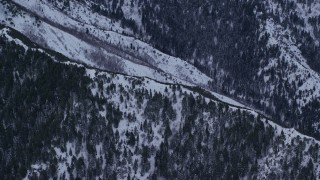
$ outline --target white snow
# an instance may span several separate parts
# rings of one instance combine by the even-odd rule
[[[149,77],[164,82],[170,82],[199,85],[205,87],[211,79],[199,71],[192,65],[180,59],[165,54],[159,51],[147,44],[135,38],[118,34],[126,31],[118,24],[113,22],[109,19],[92,12],[84,5],[78,5],[71,1],[71,8],[70,12],[62,12],[58,9],[54,7],[47,1],[30,0],[26,1],[20,0],[13,1],[27,8],[47,21],[52,21],[49,24],[43,21],[37,21],[26,12],[22,15],[17,15],[12,19],[13,25],[8,22],[7,25],[18,30],[42,45],[61,53],[74,60],[85,63],[91,66],[103,68],[92,58],[91,54],[102,50],[101,54],[104,55],[104,59],[109,59],[120,62],[125,74],[144,77]],[[58,26],[68,29],[83,36],[87,36],[94,41],[94,45],[87,40],[79,38],[78,35],[71,34],[64,30],[57,28]],[[129,12],[125,11],[127,14],[131,13],[136,14],[133,18],[140,19],[133,7]],[[5,20],[8,16],[13,17],[9,14],[5,15],[0,13],[0,20]],[[88,29],[90,34],[85,34]],[[38,23],[39,27],[34,28]],[[54,28],[51,24],[56,24]],[[141,65],[143,63],[146,65]]]

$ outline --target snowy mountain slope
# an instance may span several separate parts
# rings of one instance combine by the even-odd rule
[[[319,33],[319,1],[283,1],[279,0],[257,1],[246,1],[200,0],[195,2],[190,0],[180,1],[147,1],[132,0],[133,5],[131,10],[127,1],[108,0],[103,3],[97,3],[108,10],[101,14],[107,17],[111,17],[121,9],[126,9],[126,13],[130,11],[135,12],[139,8],[139,13],[134,13],[135,18],[143,24],[139,26],[141,32],[132,35],[140,38],[145,37],[144,41],[165,52],[188,61],[213,80],[209,88],[238,100],[242,103],[260,110],[287,126],[299,128],[306,126],[304,132],[319,138],[320,134],[309,132],[317,132],[319,128],[308,129],[312,126],[306,124],[315,122],[314,127],[318,122],[317,111],[320,107],[317,102],[319,98],[319,76],[320,68]],[[119,11],[119,18],[114,20],[120,22],[124,17],[120,15],[125,11]],[[306,107],[311,109],[310,113],[305,112]],[[307,114],[311,114],[308,118],[304,118]]]
[[[185,92],[188,94],[192,92],[192,90],[201,90],[198,92],[204,92],[210,95],[205,97],[210,97],[227,104],[231,106],[243,108],[251,111],[253,112],[256,110],[251,109],[240,103],[230,98],[217,93],[213,92],[200,88],[195,88],[194,86],[190,86],[183,84],[175,84],[178,85],[184,87],[186,87]],[[153,79],[149,77],[143,77],[143,79],[148,82],[146,83],[147,82],[142,83],[144,84],[143,88],[147,88],[153,91],[157,91],[161,90],[162,93],[164,91],[166,86],[170,85],[174,85],[174,84],[168,83],[163,83],[163,82],[156,79]],[[9,41],[13,41],[17,44],[25,48],[25,50],[29,50],[38,51],[46,53],[46,50],[42,49],[41,47],[35,48],[28,47],[26,44],[19,39],[11,36],[9,32],[10,32],[14,31],[8,28],[4,28],[0,30],[0,35],[6,37]],[[92,68],[95,66],[90,66],[90,64],[85,63],[81,64],[77,64],[74,60],[74,62],[66,61],[68,62],[61,62],[58,60],[56,61],[64,64],[77,66],[82,67]],[[93,70],[88,70],[88,76],[92,78],[96,76],[99,71],[92,69]],[[123,81],[123,83],[119,82],[122,80],[118,80],[120,81],[116,83],[123,84],[123,86],[131,85]],[[47,53],[47,55],[54,59],[56,59],[56,57],[50,53]],[[109,73],[100,73],[100,75],[106,75]],[[135,77],[137,78],[141,76],[127,76],[129,77]],[[122,75],[121,79],[125,78],[126,76]],[[195,96],[199,96],[199,94],[194,94]],[[104,69],[100,69],[101,72]]]
[[[320,75],[309,67],[306,60],[302,55],[301,52],[297,46],[294,38],[291,34],[290,30],[286,30],[280,25],[275,23],[272,19],[268,19],[265,26],[261,34],[266,33],[269,35],[268,44],[267,48],[278,47],[280,52],[279,58],[270,58],[268,63],[259,70],[259,75],[264,74],[264,79],[267,84],[270,83],[269,89],[265,92],[272,92],[276,90],[274,83],[271,77],[270,71],[277,72],[276,78],[282,78],[282,80],[288,82],[291,87],[296,87],[295,92],[292,99],[290,99],[289,104],[292,105],[293,103],[297,104],[299,109],[303,108],[307,104],[320,97]],[[285,94],[288,96],[292,96],[292,95]]]
[[[318,48],[317,43],[318,33],[318,19],[317,2],[308,3],[291,1],[285,2],[273,0],[274,1],[255,2],[251,5],[244,2],[242,6],[246,13],[242,13],[236,8],[232,10],[232,6],[237,4],[233,1],[228,3],[231,8],[229,14],[219,15],[219,8],[225,8],[224,2],[217,1],[217,6],[213,7],[211,2],[204,0],[200,3],[211,4],[209,9],[200,6],[194,18],[188,16],[185,8],[196,8],[189,0],[171,13],[172,5],[159,2],[137,1],[115,1],[111,0],[102,2],[65,0],[60,2],[31,0],[27,1],[15,0],[9,5],[2,5],[3,13],[0,17],[5,24],[18,30],[43,46],[59,52],[72,59],[83,62],[96,67],[126,74],[156,79],[162,82],[178,83],[190,85],[196,85],[217,91],[234,98],[246,105],[258,110],[291,127],[300,128],[305,121],[302,117],[306,117],[304,109],[315,104],[320,98],[320,80],[317,62],[320,56],[317,56]],[[162,53],[145,42],[152,44],[167,53],[175,54],[176,51],[181,51],[180,57],[186,57],[191,64],[186,62],[181,59]],[[123,20],[132,17],[138,29],[126,26]],[[318,117],[306,120],[314,123],[313,127],[317,127]],[[318,132],[318,127],[303,132]],[[9,6],[16,7],[21,10],[10,11]],[[312,107],[314,115],[320,107]],[[182,9],[182,16],[173,14]],[[32,23],[40,25],[32,31],[33,27]],[[24,12],[24,17],[20,15],[17,11]],[[227,16],[226,20],[219,16]],[[241,16],[233,15],[240,12]],[[193,23],[200,25],[193,27]],[[178,17],[182,19],[176,19],[171,17]],[[117,13],[121,15],[116,18]],[[118,12],[119,8],[123,10]]]
[[[231,110],[235,111],[240,110],[244,112],[248,112],[256,117],[260,116],[265,117],[263,115],[253,109],[249,108],[238,102],[220,94],[211,92],[201,88],[195,88],[191,86],[180,84],[163,83],[159,81],[149,78],[148,77],[144,78],[115,73],[97,69],[86,65],[81,64],[71,61],[61,61],[57,58],[54,63],[59,63],[86,69],[86,75],[93,80],[98,80],[99,78],[108,79],[108,82],[104,86],[108,86],[108,84],[115,84],[116,86],[120,86],[128,88],[133,88],[138,91],[141,90],[141,91],[146,90],[150,92],[163,94],[167,94],[168,96],[172,96],[177,95],[170,90],[174,86],[180,86],[180,93],[185,94],[189,94],[195,97],[203,96],[204,100],[208,103],[208,102],[212,101],[216,103],[221,103],[225,104],[229,106]],[[260,120],[267,125],[272,126],[276,131],[276,135],[281,135],[282,130],[286,138],[286,144],[291,143],[292,139],[299,136],[303,138],[319,144],[320,142],[314,138],[302,134],[297,131],[293,128],[286,128],[273,122],[268,119],[264,118]],[[28,47],[23,41],[18,38],[14,37],[10,34],[11,30],[8,28],[2,28],[0,31],[0,35],[6,39],[10,42],[13,42],[22,47],[26,50],[37,51],[45,53],[55,59],[55,57],[40,47],[36,48]],[[102,90],[95,84],[92,84],[91,88],[91,92],[93,96],[98,96],[105,97],[109,95],[104,91],[100,93],[98,92]],[[121,103],[123,102],[119,102],[120,97],[119,96],[120,92],[115,94],[111,94],[110,98],[115,105],[115,106],[119,107],[124,104]],[[133,85],[132,81],[136,81],[135,85]],[[211,94],[212,96],[205,95],[207,93]],[[126,109],[124,105],[121,109]],[[107,87],[103,87],[104,89]]]
[[[308,54],[301,51],[306,51],[302,45],[307,45],[307,48],[311,49],[312,48],[319,49],[319,43],[318,22],[314,20],[318,18],[320,14],[319,8],[320,4],[318,1],[306,1],[308,2],[291,0],[285,3],[276,1],[268,1],[266,6],[270,14],[276,15],[266,20],[265,27],[263,27],[262,34],[266,31],[269,35],[268,47],[273,46],[278,46],[281,55],[276,59],[271,59],[268,65],[263,68],[268,69],[274,68],[280,71],[285,71],[283,78],[288,81],[291,86],[296,87],[296,91],[294,96],[289,103],[292,104],[295,100],[300,110],[307,104],[320,97],[320,77],[319,72],[316,71],[314,67],[310,68],[310,59],[317,58],[315,54],[313,57],[307,57]],[[285,70],[282,67],[274,67],[282,63],[288,64]],[[301,39],[308,39],[308,36],[312,38],[312,41],[303,42]],[[297,32],[303,32],[301,36]],[[313,43],[316,47],[311,47]],[[291,21],[291,23],[287,23],[286,21]],[[274,20],[278,18],[280,20]],[[282,70],[278,69],[282,68]]]
[[[320,145],[320,142],[313,138],[302,134],[293,128],[285,128],[269,120],[263,118],[262,121],[266,127],[272,127],[276,134],[275,139],[282,138],[283,142],[279,144],[279,147],[271,148],[266,156],[258,160],[258,166],[259,172],[258,179],[268,178],[268,175],[276,173],[277,174],[282,174],[283,172],[280,167],[284,161],[290,162],[290,160],[286,160],[296,156],[294,150],[301,145],[302,142],[306,144],[305,146],[301,147],[303,152],[301,153],[309,153],[310,149]],[[146,82],[144,80],[140,86],[135,86],[135,89],[145,89],[152,92],[163,94],[170,97],[176,95],[170,91],[165,90],[170,88],[170,86],[157,83],[151,80]],[[230,106],[230,110],[235,112],[240,109],[243,112],[248,112],[256,117],[261,116],[261,114],[246,107],[241,108],[241,104],[226,97],[219,95],[213,99],[205,98],[205,101],[208,103],[218,97],[218,99]],[[142,122],[139,122],[139,119],[144,119],[141,111],[139,112],[134,108],[128,111],[136,115],[138,122],[135,124],[127,122],[123,122],[118,125],[121,127],[120,134],[125,134],[125,131],[137,129]],[[179,113],[181,109],[179,102],[182,104],[182,99],[177,98],[177,103],[174,107],[174,111],[177,112],[177,121],[171,122],[170,128],[175,131],[179,131],[179,128],[183,122],[179,121],[179,117],[184,115]],[[124,85],[126,87],[130,87],[130,83],[126,82],[126,78],[117,75],[112,77],[114,79],[111,83]],[[111,77],[104,73],[99,73],[93,70],[88,70],[87,72],[90,77],[94,79],[100,77],[100,76]],[[159,150],[161,142],[163,142],[163,138],[161,138],[161,134],[155,134],[156,140],[150,143]],[[117,106],[121,109],[125,109],[125,105],[118,102],[120,97],[116,95],[112,97],[108,97],[108,99],[113,99]],[[191,94],[195,97],[203,96],[201,95],[203,94],[191,91],[182,87],[182,94]],[[302,160],[303,166],[308,166],[309,161],[315,162],[312,156],[307,156]],[[314,167],[317,173],[316,176],[319,177],[320,173],[320,164],[315,163]],[[203,118],[206,122],[213,123],[211,128],[214,129],[214,122],[210,119]],[[93,95],[98,95],[98,89],[93,89],[92,91]],[[162,127],[160,126],[152,128],[156,130]],[[127,106],[136,107],[136,106],[132,104]],[[150,170],[154,170],[153,164]],[[146,177],[142,176],[143,180]],[[208,115],[203,117],[209,117]],[[307,168],[313,168],[312,166]]]
[[[8,28],[1,29],[0,48],[0,133],[0,156],[0,179],[11,179],[19,177],[27,179],[73,179],[81,177],[88,179],[126,179],[130,177],[137,179],[314,179],[320,178],[319,153],[320,66],[319,40],[320,36],[319,1],[276,0],[260,1],[187,0],[183,1],[113,0],[100,1],[64,0],[16,0],[10,1],[0,0],[0,22],[22,33],[41,46],[24,42],[23,38]],[[239,99],[240,102],[206,89],[209,82],[210,88]],[[247,103],[258,109],[250,108]],[[59,55],[49,50],[57,51]]]
[[[73,3],[74,7],[69,15],[63,13],[45,1],[14,1],[27,9],[25,17],[19,15],[15,16],[11,14],[7,15],[4,14],[0,17],[14,17],[12,21],[13,23],[12,27],[22,32],[30,37],[47,37],[40,40],[45,46],[66,55],[70,58],[84,62],[90,65],[103,66],[110,69],[115,68],[116,71],[122,71],[131,75],[143,76],[157,78],[162,81],[189,83],[199,85],[206,86],[210,78],[205,75],[191,65],[178,58],[171,57],[134,38],[121,35],[115,32],[120,32],[125,31],[119,25],[113,24],[110,20],[91,12],[90,9],[85,9],[86,6],[81,6]],[[36,20],[32,17],[39,15],[41,19],[35,31],[30,31],[31,27],[30,23]],[[109,66],[120,66],[118,67],[107,67]],[[7,20],[7,25],[11,25]],[[7,9],[4,5],[3,9]],[[59,21],[64,18],[64,21]]]
[[[211,153],[210,148],[219,147],[228,152],[228,146],[238,144],[229,137],[238,137],[242,148],[247,149],[235,154],[240,157],[260,140],[242,139],[241,129],[252,123],[248,131],[254,130],[258,134],[244,134],[244,138],[263,137],[265,142],[269,141],[273,143],[264,145],[266,149],[258,159],[249,161],[257,161],[257,171],[252,168],[250,172],[239,173],[239,177],[249,176],[253,178],[279,178],[288,172],[284,163],[288,164],[294,177],[301,175],[310,176],[305,171],[296,172],[292,164],[301,162],[300,168],[312,171],[313,177],[319,177],[319,142],[313,138],[303,135],[294,129],[285,128],[267,119],[250,109],[238,107],[239,103],[230,104],[230,101],[220,102],[227,97],[210,97],[200,90],[196,90],[192,87],[174,84],[164,84],[148,78],[135,77],[102,71],[69,61],[60,62],[59,60],[43,59],[48,55],[39,53],[36,60],[18,59],[10,59],[13,69],[18,69],[11,74],[15,74],[14,86],[22,88],[42,77],[36,75],[43,70],[37,68],[23,70],[26,64],[32,64],[32,68],[39,66],[44,68],[44,79],[52,67],[54,74],[76,73],[72,76],[68,74],[67,79],[71,78],[79,71],[80,76],[75,76],[79,81],[67,88],[68,94],[72,94],[66,102],[67,106],[62,109],[62,119],[57,118],[58,129],[65,128],[66,134],[61,132],[56,135],[60,138],[48,136],[52,143],[45,143],[38,149],[45,149],[46,153],[31,161],[26,170],[25,179],[39,178],[48,176],[65,179],[71,179],[78,177],[110,178],[114,171],[117,179],[125,179],[129,176],[138,179],[150,179],[154,174],[158,177],[167,177],[160,170],[159,161],[164,162],[166,156],[161,153],[168,142],[168,153],[172,158],[181,151],[171,147],[177,144],[189,144],[188,138],[197,137],[192,140],[201,143],[196,146],[204,149],[192,154],[195,159],[202,159],[206,154]],[[4,27],[1,31],[1,54],[7,52],[7,47],[19,55],[42,52],[47,52],[38,48],[31,48],[23,41],[12,35],[11,30]],[[191,118],[187,119],[190,113],[196,116],[189,135],[187,125]],[[217,155],[215,162],[222,158],[227,163],[228,156],[222,155],[218,150],[218,154],[212,154],[210,159]],[[79,113],[79,120],[75,121],[74,113],[83,108],[92,110]],[[10,45],[13,41],[25,50],[14,50]],[[82,91],[82,98],[78,98],[76,90],[86,88],[90,91]],[[180,172],[188,174],[189,166]],[[65,78],[60,78],[59,83],[65,84]],[[28,80],[28,75],[31,71],[34,76]],[[40,79],[40,87],[47,87]],[[42,122],[37,120],[37,126],[41,127]],[[210,138],[217,137],[222,141],[216,141]],[[59,84],[55,93],[60,94]],[[6,108],[10,101],[3,101]],[[10,94],[14,96],[18,92],[14,90]],[[98,172],[90,172],[91,168],[95,168]],[[181,166],[180,161],[175,161],[177,166]],[[122,115],[119,120],[117,116],[120,111]],[[188,155],[182,157],[192,161]],[[45,97],[39,92],[40,100]],[[55,109],[59,109],[58,104],[54,103]],[[8,62],[6,57],[0,63]],[[0,93],[1,97],[5,91],[1,89]],[[201,130],[209,135],[201,135]],[[234,154],[230,153],[230,158],[233,159]],[[193,108],[191,113],[187,106]],[[52,124],[49,129],[55,129]],[[87,85],[81,87],[82,82]],[[23,81],[26,77],[29,82]],[[57,94],[57,99],[62,98]],[[111,137],[116,137],[113,142]],[[0,83],[4,82],[0,77]],[[225,134],[224,130],[231,134]],[[37,83],[32,86],[38,87]],[[48,83],[52,81],[45,79]],[[204,138],[199,141],[200,136]],[[58,141],[55,138],[64,140]],[[21,68],[17,65],[21,63]],[[130,142],[132,136],[134,140]],[[243,163],[240,167],[245,167]],[[184,177],[181,173],[179,177]],[[269,139],[265,135],[269,135]],[[38,151],[37,147],[34,151]]]

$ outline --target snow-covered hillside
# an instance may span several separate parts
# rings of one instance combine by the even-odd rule
[[[221,95],[182,85],[161,83],[149,78],[134,77],[126,75],[107,72],[88,67],[71,61],[61,62],[57,58],[49,67],[55,65],[57,70],[53,72],[58,74],[60,66],[64,73],[70,73],[66,68],[75,68],[71,71],[84,69],[83,79],[89,78],[88,88],[91,99],[94,103],[88,107],[97,109],[85,115],[85,122],[74,121],[72,112],[76,112],[85,106],[85,103],[78,103],[74,94],[70,97],[71,107],[66,107],[72,111],[63,110],[64,116],[57,127],[61,128],[68,124],[76,123],[69,128],[75,128],[74,132],[69,130],[67,135],[57,134],[64,141],[47,144],[43,144],[49,156],[32,162],[26,171],[26,179],[37,177],[43,177],[45,173],[50,174],[52,170],[52,164],[56,164],[56,173],[54,177],[66,179],[81,175],[85,177],[91,177],[87,170],[93,167],[98,170],[96,178],[106,178],[111,174],[108,169],[114,160],[114,169],[117,179],[125,179],[129,176],[138,179],[149,179],[161,169],[158,160],[163,160],[160,155],[164,145],[169,143],[167,154],[173,156],[180,151],[170,147],[180,143],[173,142],[182,135],[181,141],[187,142],[188,138],[195,136],[195,141],[202,142],[196,146],[209,148],[191,155],[200,159],[207,154],[210,148],[217,147],[225,148],[236,143],[228,140],[230,133],[226,136],[222,142],[213,143],[209,140],[209,136],[222,138],[223,130],[228,131],[231,127],[235,128],[230,130],[231,135],[241,130],[238,126],[245,127],[249,124],[253,124],[254,131],[258,131],[256,136],[251,134],[247,136],[262,138],[265,133],[270,136],[266,141],[274,142],[266,147],[266,154],[260,157],[256,161],[257,174],[245,172],[246,175],[256,177],[260,179],[276,177],[280,177],[287,171],[284,164],[291,164],[302,161],[301,167],[306,168],[310,171],[314,171],[315,177],[319,177],[319,142],[313,138],[306,136],[291,128],[285,128],[265,118],[259,113]],[[16,37],[11,36],[10,29],[4,27],[0,32],[2,37],[10,42],[14,42],[26,50],[36,51],[47,53],[43,48],[32,48]],[[192,107],[196,118],[190,136],[187,129],[188,106]],[[17,70],[15,83],[24,86],[24,80],[30,71]],[[106,137],[99,135],[108,131],[117,139],[113,146],[109,147],[110,135]],[[241,148],[246,147],[246,152],[251,147],[247,144],[254,143],[248,140],[242,142]],[[199,141],[198,137],[202,136],[198,128],[207,129],[203,139]],[[49,63],[50,59],[35,60],[42,63]],[[113,120],[120,111],[122,115],[119,120]],[[24,60],[15,60],[14,62],[25,64]],[[94,133],[99,132],[92,138],[90,134]],[[186,155],[183,159],[189,159],[190,155]],[[34,76],[35,80],[42,77]],[[31,73],[38,73],[36,69]],[[233,135],[238,137],[242,133]],[[85,172],[80,172],[82,167]],[[299,152],[298,156],[293,152]],[[110,156],[113,152],[115,157]],[[225,155],[219,158],[226,158]],[[60,79],[60,83],[65,80]],[[182,172],[186,173],[185,168]]]
[[[186,179],[320,179],[320,55],[319,51],[320,33],[320,2],[316,0],[269,0],[263,1],[205,0],[165,1],[135,0],[57,0],[0,0],[0,179]]]
[[[176,82],[186,84],[192,84],[206,86],[211,79],[183,60],[165,54],[145,43],[132,37],[123,35],[122,33],[130,34],[129,29],[123,29],[120,25],[105,17],[93,12],[84,4],[71,2],[71,6],[70,11],[64,12],[53,6],[47,1],[30,0],[26,1],[15,0],[11,6],[20,5],[17,7],[23,7],[23,9],[18,8],[18,12],[15,16],[8,9],[8,5],[1,5],[1,13],[0,17],[3,23],[21,32],[38,43],[46,47],[61,53],[72,59],[97,67],[120,72],[135,76],[148,77],[164,82]]]
[[[302,108],[308,103],[320,97],[320,75],[309,67],[306,59],[302,56],[301,52],[297,46],[295,38],[291,35],[292,31],[285,29],[280,25],[276,23],[273,19],[268,19],[264,27],[262,27],[262,34],[267,33],[269,37],[268,42],[267,48],[278,47],[280,52],[280,56],[276,58],[270,58],[266,65],[261,68],[258,75],[264,74],[264,79],[266,83],[270,83],[269,90],[266,92],[274,92],[277,88],[277,84],[274,83],[274,78],[281,78],[281,80],[289,83],[287,86],[293,87],[297,91],[294,93],[295,99],[290,99],[289,104],[291,105],[295,102],[298,106],[298,108]],[[287,93],[286,96],[290,96]],[[273,73],[269,72],[273,71]]]
[[[149,44],[138,39],[138,37],[147,41],[148,37],[143,31],[141,12],[138,1],[124,1],[121,7],[125,17],[133,19],[142,31],[142,35],[138,35],[118,21],[93,11],[93,1],[68,1],[68,6],[61,2],[53,2],[46,0],[41,1],[37,0],[14,0],[7,5],[1,4],[0,20],[5,24],[21,32],[42,46],[61,53],[71,59],[99,68],[135,76],[152,78],[162,82],[179,83],[189,85],[195,85],[207,88],[209,83],[215,78],[221,79],[222,84],[228,81],[219,76],[212,79],[213,72],[220,72],[220,70],[213,71],[207,68],[211,77],[209,77],[189,63],[182,59],[171,56],[161,52]],[[260,12],[255,12],[260,20],[260,36],[268,35],[268,44],[266,49],[279,48],[280,53],[279,57],[265,59],[261,57],[260,68],[257,77],[264,80],[259,93],[267,96],[254,99],[263,106],[262,110],[271,115],[278,109],[274,96],[283,96],[286,104],[298,112],[306,105],[320,97],[320,75],[309,67],[307,60],[303,55],[291,29],[285,27],[280,23],[286,15],[275,1],[267,1],[266,6],[270,14],[277,12],[284,15],[280,17],[280,22],[275,21],[275,17],[270,17],[265,21],[262,17]],[[306,13],[306,8],[298,3],[294,11],[299,12],[303,11],[302,16],[306,26],[300,27],[313,34],[308,18],[317,17],[317,3]],[[236,91],[229,87],[231,95],[243,100],[243,104],[252,104],[242,97],[251,98],[240,93],[232,94]],[[109,1],[105,1],[110,3],[99,8],[110,8],[114,5]],[[215,89],[221,85],[212,84]],[[211,62],[216,57],[211,57]],[[284,120],[285,116],[279,119]],[[214,67],[218,67],[218,62]],[[199,60],[195,59],[190,62]]]

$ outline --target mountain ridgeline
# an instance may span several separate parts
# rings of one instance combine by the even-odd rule
[[[19,33],[2,26],[0,42],[0,120],[0,179],[47,179],[51,178],[58,179],[160,179],[237,179],[241,178],[294,179],[301,178],[314,179],[319,176],[319,142],[303,135],[294,130],[281,127],[253,111],[235,107],[230,104],[206,97],[202,91],[192,91],[187,86],[172,84],[162,84],[146,78],[139,78],[92,69],[72,62],[58,53],[41,49]]]

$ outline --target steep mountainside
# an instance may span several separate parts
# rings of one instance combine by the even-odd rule
[[[320,133],[320,1],[314,0],[128,0],[0,0],[0,179],[206,179],[320,179],[319,139]]]
[[[1,13],[0,17],[3,23],[21,32],[42,46],[59,52],[71,59],[96,67],[126,74],[156,79],[162,82],[179,83],[190,85],[197,85],[223,94],[236,99],[253,108],[258,109],[284,125],[290,127],[294,127],[316,138],[320,138],[318,110],[320,110],[319,41],[319,12],[320,3],[316,1],[272,0],[255,1],[235,0],[170,0],[166,1],[160,0],[109,0],[103,1],[61,0],[57,1],[45,0],[16,0],[10,1],[2,0],[0,5]]]
[[[320,176],[320,156],[319,142],[292,129],[285,128],[276,124],[262,115],[235,102],[221,100],[227,97],[215,95],[200,88],[176,84],[163,83],[147,78],[135,77],[98,70],[70,61],[67,57],[50,50],[43,49],[18,32],[5,27],[0,27],[0,115],[0,139],[0,179],[47,179],[51,178],[64,179],[84,178],[89,179],[197,179],[237,179],[242,178],[257,179],[303,178],[314,179]]]

